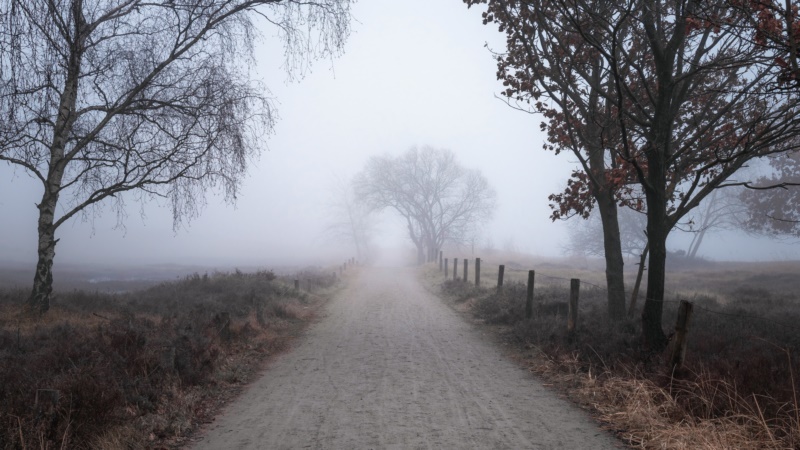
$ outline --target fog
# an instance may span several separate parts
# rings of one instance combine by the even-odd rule
[[[218,266],[257,266],[331,263],[352,255],[351,249],[324,236],[330,191],[336,179],[347,179],[361,169],[369,156],[383,153],[398,154],[417,144],[452,149],[465,167],[480,169],[497,191],[498,209],[483,233],[498,248],[506,247],[541,256],[560,256],[566,235],[564,222],[551,223],[547,195],[562,189],[576,161],[565,154],[558,156],[542,150],[544,135],[538,130],[542,118],[513,110],[496,97],[502,86],[495,78],[496,66],[486,46],[503,50],[503,36],[493,27],[481,25],[480,10],[470,9],[457,0],[408,0],[400,2],[363,1],[354,6],[354,31],[341,58],[317,61],[305,79],[289,82],[281,67],[283,51],[267,29],[264,43],[257,47],[258,73],[276,101],[280,119],[259,160],[252,163],[235,207],[225,204],[220,196],[209,192],[202,215],[183,228],[174,231],[169,205],[154,202],[141,206],[130,199],[123,227],[115,227],[118,218],[110,210],[92,222],[75,218],[57,231],[56,263],[137,264],[169,263]],[[0,260],[34,264],[36,244],[36,201],[41,197],[40,184],[19,170],[0,164]],[[800,247],[790,242],[751,238],[740,233],[726,232],[707,236],[699,254],[716,260],[771,259],[799,259]],[[389,248],[410,246],[402,230],[388,213],[378,226],[377,245]],[[669,249],[684,249],[691,237],[673,236]]]

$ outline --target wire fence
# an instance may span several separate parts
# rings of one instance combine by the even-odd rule
[[[648,298],[641,295],[637,302],[637,312],[641,311],[644,304],[649,301],[670,305],[670,308],[662,308],[666,326],[677,314],[677,309],[681,302],[686,301],[691,303],[694,311],[693,328],[702,327],[704,323],[712,321],[711,317],[721,320],[731,321],[734,326],[730,326],[725,329],[726,336],[744,340],[762,339],[770,345],[796,345],[800,351],[800,324],[789,323],[785,320],[777,320],[758,313],[741,310],[735,311],[727,311],[704,304],[713,301],[714,297],[700,298],[668,288],[663,299]],[[534,301],[538,303],[545,301],[559,301],[551,290],[556,289],[569,290],[572,278],[530,268],[534,271]],[[605,286],[580,278],[580,301],[577,306],[579,313],[595,313],[598,306],[607,301],[608,290]],[[507,285],[515,283],[526,284],[529,270],[522,268],[516,263],[504,265],[503,285]],[[500,270],[498,264],[489,265],[481,261],[481,285],[488,288],[494,286]],[[463,279],[463,261],[459,266],[459,273],[453,273],[451,264],[448,279]],[[568,294],[564,292],[560,301],[565,301]],[[766,341],[782,337],[779,342]],[[778,332],[770,327],[777,327],[784,332]],[[474,268],[475,261],[470,261],[470,268]],[[793,336],[787,337],[786,332],[791,332]],[[468,272],[467,283],[470,275],[477,276]],[[580,273],[587,271],[575,270]],[[629,296],[625,301],[631,301]],[[794,339],[795,334],[799,339]]]

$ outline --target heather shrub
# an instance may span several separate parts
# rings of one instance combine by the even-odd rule
[[[308,300],[308,289],[318,290],[333,286],[334,278],[305,271],[303,276],[310,280],[300,293],[270,271],[251,273],[236,271],[232,273],[193,274],[175,282],[165,283],[134,293],[108,294],[95,292],[71,291],[57,293],[51,311],[42,319],[28,317],[23,306],[27,291],[0,291],[0,406],[0,449],[41,448],[88,448],[121,439],[143,445],[149,435],[166,438],[185,432],[191,425],[199,397],[192,389],[202,387],[204,392],[220,383],[242,380],[242,370],[231,363],[248,352],[269,351],[281,333],[270,328],[273,321],[294,321],[306,316],[297,313]]]

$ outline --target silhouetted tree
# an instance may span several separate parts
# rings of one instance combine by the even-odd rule
[[[599,216],[592,213],[588,218],[581,220],[581,218],[574,218],[568,221],[568,241],[564,246],[564,250],[570,254],[584,256],[604,257],[603,224]],[[647,238],[645,233],[646,223],[646,214],[627,208],[618,208],[618,217],[622,251],[624,255],[638,257],[647,245]]]
[[[800,237],[800,186],[800,152],[793,152],[780,155],[770,159],[769,164],[770,169],[769,173],[758,178],[754,182],[746,184],[750,189],[742,190],[738,198],[744,209],[743,227],[748,231],[759,234],[776,237]]]
[[[295,0],[0,0],[0,160],[16,165],[41,182],[43,190],[38,207],[38,261],[29,302],[32,309],[41,312],[49,310],[57,229],[73,216],[108,200],[118,211],[124,207],[123,193],[134,190],[140,198],[163,197],[171,202],[175,226],[197,214],[207,189],[220,187],[228,200],[234,201],[248,162],[259,153],[261,136],[273,130],[273,109],[264,90],[247,78],[253,40],[258,35],[253,19],[260,17],[276,27],[285,44],[286,67],[291,72],[304,71],[308,61],[340,52],[349,33],[350,0],[321,0],[310,2]]]
[[[444,242],[463,242],[476,225],[488,219],[495,208],[495,192],[479,171],[465,169],[457,162],[453,152],[429,147],[419,149],[415,147],[400,156],[394,157],[387,155],[370,158],[362,172],[355,177],[356,196],[373,210],[393,209],[405,219],[409,237],[417,248],[418,263],[435,260]]]

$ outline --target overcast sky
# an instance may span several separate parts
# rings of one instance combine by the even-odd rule
[[[56,262],[165,263],[216,265],[252,265],[324,263],[342,258],[341,247],[324,239],[326,202],[336,178],[347,179],[360,170],[369,156],[384,153],[399,154],[415,144],[452,149],[465,167],[480,169],[497,191],[499,207],[486,233],[498,248],[512,244],[519,250],[546,256],[559,255],[566,235],[563,224],[550,222],[547,195],[562,188],[575,162],[567,155],[556,156],[542,150],[541,118],[513,110],[495,97],[501,86],[495,77],[496,66],[485,45],[502,50],[503,38],[493,26],[482,26],[479,9],[468,10],[460,0],[406,0],[402,1],[361,1],[354,6],[354,30],[343,56],[333,61],[318,61],[304,80],[289,83],[281,70],[282,52],[272,37],[273,31],[265,29],[266,42],[258,48],[259,71],[253,74],[264,81],[277,101],[280,119],[259,160],[251,167],[235,209],[211,194],[203,214],[184,229],[173,232],[169,207],[130,205],[124,229],[113,229],[117,219],[110,213],[92,224],[73,219],[59,229]],[[41,186],[22,172],[0,164],[0,261],[35,262],[36,232],[35,202],[41,195]],[[717,259],[799,259],[800,246],[727,235],[709,237],[700,252]],[[389,218],[383,222],[380,239],[392,245],[407,242]],[[682,240],[673,241],[672,248],[684,246]]]

